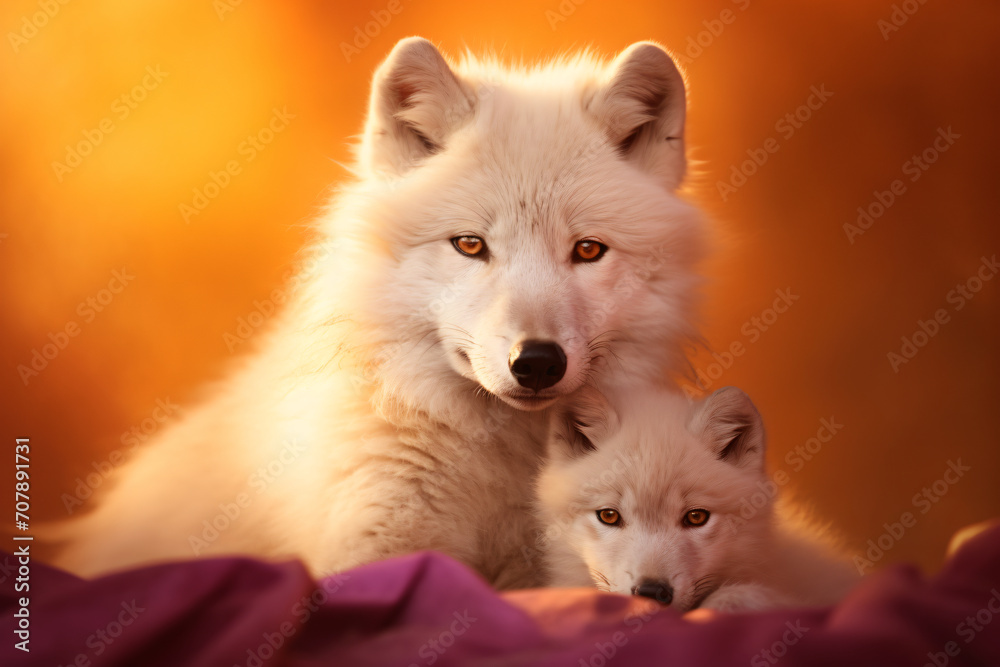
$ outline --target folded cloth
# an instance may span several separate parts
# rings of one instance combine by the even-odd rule
[[[994,526],[965,541],[937,575],[927,578],[910,565],[895,565],[867,576],[843,601],[833,607],[688,617],[641,599],[584,589],[547,589],[498,594],[470,570],[442,554],[421,553],[372,564],[314,582],[299,562],[269,563],[241,557],[159,564],[86,581],[34,561],[19,571],[18,555],[2,554],[0,606],[16,633],[3,632],[2,665],[268,666],[287,665],[494,665],[564,665],[568,667],[726,665],[792,667],[796,665],[1000,665],[1000,526]],[[14,647],[27,635],[29,653]],[[18,578],[29,584],[28,590],[14,590]]]

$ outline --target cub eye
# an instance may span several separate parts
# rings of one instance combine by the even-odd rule
[[[617,510],[606,508],[597,511],[598,520],[607,525],[616,525],[620,523],[621,518],[619,513]]]
[[[600,259],[607,250],[607,246],[594,240],[581,240],[575,244],[572,257],[572,261],[577,262],[594,262]]]
[[[708,520],[710,516],[710,512],[708,510],[700,509],[691,509],[685,515],[683,521],[685,525],[692,527],[698,527],[704,525]]]
[[[483,258],[486,254],[486,245],[484,240],[477,236],[460,236],[450,239],[453,245],[463,255]]]

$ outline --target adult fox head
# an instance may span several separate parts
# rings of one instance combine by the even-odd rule
[[[458,65],[450,64],[428,40],[410,37],[399,42],[374,76],[369,112],[358,154],[358,182],[349,188],[331,232],[355,247],[352,261],[366,268],[337,289],[351,291],[350,317],[365,332],[361,342],[372,347],[382,383],[400,388],[418,376],[439,384],[447,378],[479,388],[518,409],[537,410],[574,391],[595,374],[619,367],[631,377],[657,378],[680,365],[682,344],[692,333],[693,265],[701,255],[701,225],[695,211],[675,194],[685,174],[685,93],[683,80],[669,55],[655,43],[636,43],[608,64],[586,54],[531,68],[510,68],[468,56]]]

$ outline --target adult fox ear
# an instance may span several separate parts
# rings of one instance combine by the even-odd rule
[[[748,396],[741,390],[735,387],[725,387],[716,391],[696,408],[689,426],[691,432],[703,439],[719,459],[740,466],[751,466],[763,468],[766,440],[762,420],[758,411]]]
[[[684,136],[686,105],[684,80],[670,55],[660,46],[651,42],[638,42],[627,48],[611,64],[608,77],[600,87],[588,106],[605,128],[608,139],[616,145],[622,154],[648,172],[658,177],[671,190],[676,189],[683,179],[686,167]]]
[[[400,40],[374,74],[369,108],[360,155],[363,167],[370,173],[388,173],[400,175],[417,165],[424,158],[442,150],[453,130],[472,114],[475,97],[470,88],[458,79],[438,50],[427,40],[417,36]]]
[[[549,441],[549,456],[564,458],[577,458],[596,450],[597,446],[619,427],[617,413],[600,392],[590,386],[585,386],[566,399],[566,403],[558,408],[553,419]]]

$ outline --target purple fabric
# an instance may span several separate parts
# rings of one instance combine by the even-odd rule
[[[3,632],[2,665],[210,665],[255,667],[281,665],[565,665],[569,667],[616,665],[916,665],[1000,665],[1000,528],[994,528],[969,541],[936,576],[926,579],[910,566],[896,566],[869,576],[836,607],[721,616],[696,623],[669,609],[651,610],[643,600],[585,590],[542,590],[497,594],[465,567],[439,554],[423,553],[374,564],[314,583],[299,563],[271,564],[237,557],[139,568],[88,582],[33,561],[30,573],[30,654],[14,649],[11,632]],[[9,565],[17,560],[7,553],[1,604],[7,624],[17,605]]]

